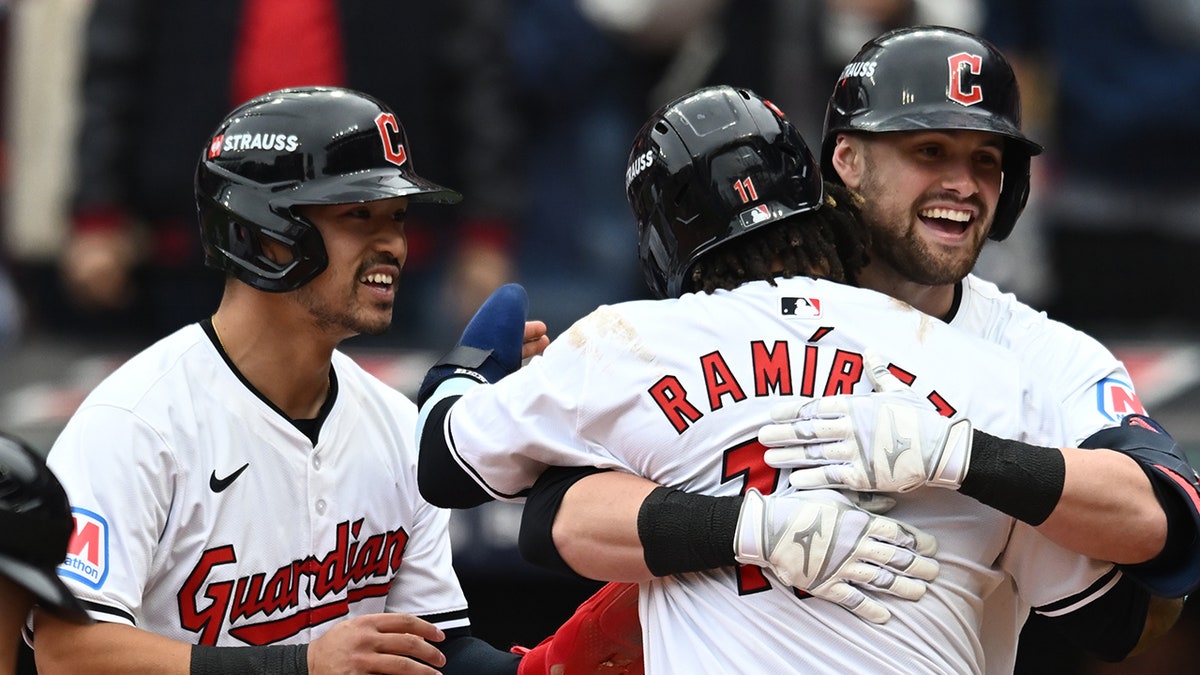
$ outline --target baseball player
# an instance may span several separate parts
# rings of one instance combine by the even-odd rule
[[[1171,440],[1138,414],[1142,411],[1123,365],[1096,341],[1033,310],[969,273],[985,234],[1000,240],[1010,232],[1026,198],[1029,156],[1038,150],[1019,133],[1019,94],[1006,59],[985,42],[961,31],[936,27],[921,27],[888,34],[868,43],[846,69],[830,103],[823,167],[832,180],[845,181],[867,197],[866,218],[875,235],[871,261],[860,280],[1014,353],[1056,400],[1060,433],[1046,443],[1062,451],[1044,455],[1052,464],[1019,465],[1030,479],[994,483],[993,504],[1023,517],[1063,546],[1103,559],[1126,563],[1120,570],[1160,596],[1177,597],[1196,587],[1198,574],[1196,477]],[[637,530],[640,503],[655,487],[627,476],[587,476],[591,489],[567,489],[560,479],[541,501],[535,489],[525,510],[552,520],[558,551],[544,544],[531,547],[552,563],[560,551],[573,569],[591,577],[636,579],[645,574],[652,551],[663,552],[660,573],[678,547],[644,541]],[[993,149],[1002,148],[1003,188],[986,201],[971,185],[933,182],[930,169],[963,152],[956,140],[966,136],[993,148],[980,157],[994,163]],[[1016,639],[1029,605],[1012,607],[1012,595],[996,594],[988,604],[983,646],[989,672],[1012,672]],[[1057,602],[1035,603],[1034,608],[1071,635],[1092,635],[1110,659],[1123,657],[1132,645],[1108,638],[1069,608],[1079,607],[1066,596]],[[1154,598],[1142,645],[1172,624],[1181,603]],[[594,546],[598,513],[621,521],[623,529]],[[841,421],[843,432],[869,429],[874,420],[860,411]],[[780,451],[766,456],[783,470],[797,465]],[[1038,504],[1040,512],[1020,514],[1018,501]],[[1106,448],[1117,452],[1080,452],[1077,448]],[[587,527],[572,528],[572,514]],[[604,554],[628,553],[615,561]]]
[[[85,623],[90,621],[84,609],[56,574],[55,568],[66,556],[72,521],[66,496],[61,485],[39,455],[20,438],[0,432],[0,532],[4,533],[0,541],[0,637],[0,673],[14,673],[20,631],[28,611],[34,604],[69,621]]]
[[[404,227],[408,207],[419,202],[455,203],[461,196],[416,174],[405,131],[391,110],[370,96],[351,90],[317,87],[272,92],[241,105],[222,121],[199,159],[194,185],[207,263],[226,274],[224,295],[214,315],[162,339],[120,367],[88,396],[60,434],[47,459],[70,495],[75,531],[59,574],[98,623],[82,627],[42,614],[33,622],[35,656],[44,672],[199,673],[515,673],[520,659],[470,636],[466,601],[451,565],[447,512],[422,500],[416,485],[415,406],[336,349],[349,336],[386,331],[407,251]]]
[[[547,466],[593,466],[637,474],[664,485],[711,496],[702,517],[733,524],[723,551],[676,551],[677,557],[723,557],[640,584],[646,672],[984,672],[982,597],[1010,582],[1029,603],[1076,594],[1081,605],[1104,596],[1117,617],[1135,615],[1144,597],[1132,583],[1119,583],[1110,566],[1063,550],[1017,519],[966,495],[964,450],[973,424],[1040,444],[1054,433],[1052,403],[1042,400],[1013,353],[956,330],[885,295],[836,282],[859,278],[853,224],[827,218],[816,163],[787,119],[751,92],[724,87],[697,91],[656,112],[635,139],[626,183],[640,232],[642,263],[652,287],[665,299],[602,307],[573,326],[530,365],[486,387],[448,370],[432,372],[421,454],[438,442],[493,499],[519,500]],[[907,525],[890,531],[920,542],[929,533],[937,536],[937,579],[908,598],[902,589],[921,577],[922,558],[914,553],[877,565],[836,544],[852,527],[865,527],[866,517],[833,491],[808,491],[789,501],[786,474],[767,465],[757,431],[783,393],[805,400],[890,386],[893,377],[905,380],[930,414],[917,415],[915,406],[897,408],[891,423],[942,458],[926,477],[953,489],[897,494],[893,515]],[[672,527],[691,503],[668,497],[661,506],[675,514],[654,526]],[[1141,626],[1125,622],[1112,635],[1128,642]],[[880,624],[863,638],[858,613]],[[938,438],[929,429],[942,429],[940,410],[955,423]],[[817,580],[827,569],[841,569],[844,579]],[[859,588],[898,590],[868,598]],[[864,531],[859,540],[885,539],[879,533]],[[806,589],[816,597],[799,597],[789,586]]]

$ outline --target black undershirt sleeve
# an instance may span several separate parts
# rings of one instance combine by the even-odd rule
[[[460,397],[452,396],[436,403],[425,421],[421,436],[417,472],[419,490],[426,501],[438,507],[463,509],[474,507],[493,499],[454,459],[444,433],[444,422],[452,406]]]
[[[593,467],[551,467],[541,474],[529,492],[523,510],[518,539],[519,550],[524,558],[532,564],[579,579],[585,578],[574,572],[562,558],[554,544],[552,532],[554,521],[566,493],[570,487],[583,478],[606,470]]]
[[[439,671],[444,675],[516,675],[521,656],[499,650],[482,640],[469,635],[448,637],[443,642],[436,645],[446,657],[446,665]]]
[[[1039,623],[1051,627],[1087,653],[1103,661],[1116,662],[1125,658],[1138,643],[1145,628],[1150,598],[1150,594],[1130,577],[1123,575],[1111,589],[1101,597],[1074,611],[1058,616],[1036,615]],[[1053,610],[1053,606],[1034,608],[1043,612]],[[1108,576],[1097,583],[1108,582]]]

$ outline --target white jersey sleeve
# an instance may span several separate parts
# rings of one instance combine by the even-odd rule
[[[134,625],[134,617],[141,614],[146,585],[151,578],[156,547],[169,519],[180,471],[179,463],[170,448],[165,447],[155,430],[127,409],[114,406],[85,406],[72,418],[60,434],[48,459],[48,466],[61,478],[74,511],[75,531],[69,557],[60,570],[77,597],[86,602],[95,619]]]
[[[628,468],[603,446],[590,442],[583,429],[591,418],[603,417],[604,413],[594,409],[595,401],[586,400],[593,387],[604,384],[595,381],[597,361],[617,358],[616,353],[605,354],[603,336],[593,333],[598,321],[609,310],[602,308],[574,326],[520,371],[493,385],[473,387],[451,409],[445,421],[450,449],[459,463],[494,497],[501,500],[520,500],[542,472],[550,466],[597,466],[603,468]]]
[[[1013,294],[1000,292],[996,285],[969,274],[962,283],[962,298],[951,325],[1005,348],[1016,355],[1025,371],[1039,378],[1038,386],[1058,409],[1057,417],[1064,437],[1054,444],[1072,447],[1101,429],[1117,425],[1125,415],[1133,413],[1146,414],[1126,368],[1110,351],[1095,339],[1021,303]]]

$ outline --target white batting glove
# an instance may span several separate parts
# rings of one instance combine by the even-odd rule
[[[764,456],[766,463],[779,469],[792,469],[789,482],[798,489],[835,488],[875,492],[905,492],[927,485],[958,490],[969,466],[972,443],[972,425],[966,418],[946,418],[887,370],[885,361],[870,353],[864,359],[876,393],[830,396],[804,402],[783,403],[772,408],[772,418],[776,423],[761,428],[757,439],[769,449]]]
[[[894,520],[856,509],[841,495],[833,491],[807,492],[764,496],[752,488],[745,495],[735,534],[735,554],[737,562],[763,567],[785,584],[841,606],[864,620],[879,624],[886,622],[892,613],[871,595],[882,593],[909,600],[918,600],[939,571],[939,564],[930,557],[936,552],[937,542],[932,536]]]

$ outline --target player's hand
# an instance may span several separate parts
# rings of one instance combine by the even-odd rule
[[[736,529],[735,550],[737,562],[765,567],[785,584],[839,605],[865,620],[884,624],[891,616],[890,610],[872,596],[881,593],[909,600],[918,600],[939,571],[939,564],[931,557],[937,550],[936,540],[930,535],[891,519],[856,509],[841,495],[833,491],[806,492],[764,496],[752,489],[746,493]]]
[[[528,298],[524,288],[516,283],[500,286],[479,308],[465,329],[457,345],[441,358],[427,373],[419,389],[417,403],[421,406],[445,380],[458,377],[468,378],[478,383],[494,383],[520,368],[522,360],[541,353],[549,344],[546,325],[540,321],[526,321]]]
[[[971,422],[964,418],[946,418],[893,375],[882,359],[869,353],[864,362],[876,393],[824,397],[802,403],[790,402],[777,405],[771,412],[774,423],[759,429],[758,440],[768,448],[764,456],[766,463],[779,469],[793,469],[789,480],[796,489],[835,488],[877,492],[905,492],[927,485],[958,490],[968,469],[973,436]]]
[[[546,324],[543,321],[537,320],[525,322],[521,357],[522,361],[526,360],[534,356],[541,355],[549,345],[550,341]]]
[[[645,671],[642,647],[641,626],[638,613],[638,585],[634,583],[609,582],[578,607],[570,618],[552,635],[533,648],[513,647],[511,651],[523,655],[518,668],[518,675],[641,675]]]
[[[355,675],[373,673],[387,675],[437,675],[445,664],[445,656],[428,641],[441,641],[445,636],[436,626],[414,616],[406,614],[381,613],[360,616],[337,623],[327,632],[310,643],[307,653],[309,675]]]

